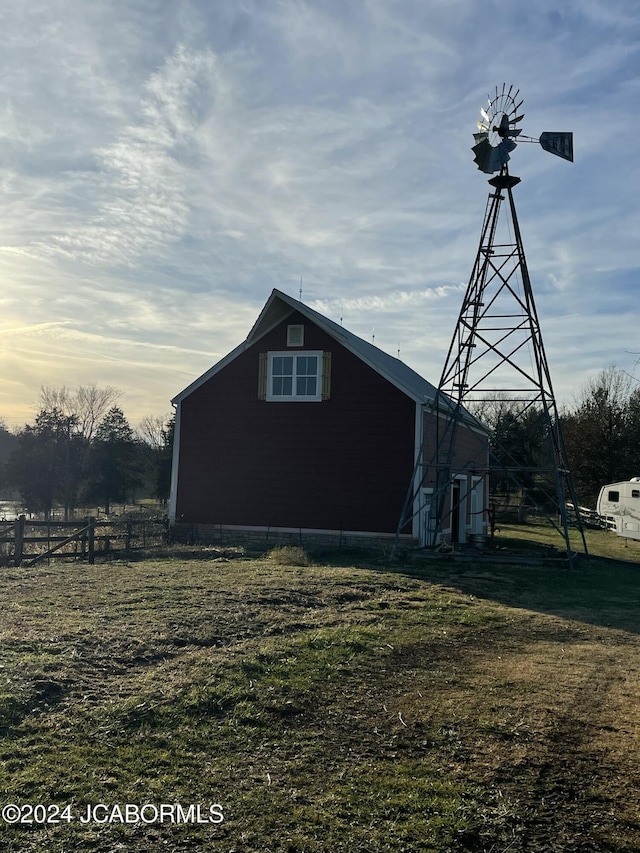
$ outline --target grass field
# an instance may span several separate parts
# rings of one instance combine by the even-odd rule
[[[220,851],[226,853],[346,851],[640,851],[640,543],[630,543],[621,561],[596,557],[569,570],[563,562],[524,559],[522,529],[502,529],[499,543],[512,560],[409,559],[396,563],[365,555],[342,555],[307,566],[282,565],[267,559],[208,557],[3,570],[0,617],[0,804],[46,804],[49,818],[71,805],[60,824],[2,826],[1,851]],[[221,823],[158,823],[150,806],[143,823],[103,822],[107,808],[86,824],[79,821],[89,804],[198,804],[205,819],[212,803],[221,805]],[[591,552],[619,546],[614,534],[595,530]],[[532,528],[528,539],[543,538]]]

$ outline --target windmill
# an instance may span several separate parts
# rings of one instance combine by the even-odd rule
[[[525,490],[527,501],[544,513],[562,537],[570,560],[573,552],[568,528],[577,527],[585,554],[587,549],[569,467],[516,212],[513,189],[521,180],[508,172],[509,157],[519,142],[539,143],[544,150],[573,162],[573,135],[566,132],[545,132],[537,139],[523,135],[518,126],[524,117],[519,91],[503,83],[482,109],[473,148],[475,163],[482,172],[493,175],[476,258],[443,369],[433,407],[432,435],[425,435],[399,525],[399,531],[421,510],[420,497],[427,482],[433,486],[428,509],[429,544],[437,544],[449,528],[454,509],[455,449],[459,423],[480,404],[509,405],[512,430],[535,427],[544,440],[526,461],[502,436],[494,434],[487,469],[473,471],[483,477],[486,490],[492,477]],[[456,493],[458,501],[467,498]]]

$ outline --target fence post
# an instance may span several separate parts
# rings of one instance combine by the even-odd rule
[[[92,516],[88,518],[88,558],[89,564],[93,565],[95,561],[95,533],[96,519]]]
[[[21,565],[23,554],[23,542],[26,516],[22,514],[18,518],[15,527],[14,550],[14,564],[17,568]]]
[[[126,537],[126,552],[130,551],[131,547],[132,529],[132,519],[130,515],[127,520]]]

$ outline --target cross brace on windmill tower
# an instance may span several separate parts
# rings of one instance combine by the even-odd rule
[[[508,492],[517,490],[530,507],[542,512],[562,536],[570,563],[576,543],[571,543],[570,528],[576,527],[584,554],[587,548],[571,476],[522,241],[512,190],[521,180],[509,174],[507,163],[521,133],[515,126],[523,117],[517,91],[503,85],[482,111],[474,149],[477,166],[487,174],[499,173],[488,181],[491,186],[476,258],[433,404],[430,430],[426,430],[398,528],[399,533],[417,513],[426,520],[422,544],[437,545],[459,525],[452,520],[469,509],[487,515],[486,501],[460,490],[460,484],[472,482],[474,491],[486,494],[500,485]],[[458,441],[461,426],[473,427],[473,418],[488,406],[503,413],[503,421],[491,438],[489,457],[483,464],[476,459],[467,461]],[[538,142],[547,150],[567,160],[573,160],[572,133],[545,133],[537,140],[525,137],[518,140]],[[522,445],[514,444],[514,436],[534,442],[523,459]]]

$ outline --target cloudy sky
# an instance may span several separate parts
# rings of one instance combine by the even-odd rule
[[[436,384],[476,253],[488,187],[470,152],[480,108],[495,85],[515,83],[524,99],[523,132],[536,137],[544,130],[573,130],[576,162],[570,164],[532,145],[519,144],[509,166],[523,180],[514,193],[557,398],[567,402],[584,381],[612,363],[637,375],[640,344],[639,254],[640,12],[635,0],[266,0],[33,0],[0,4],[0,274],[0,416],[12,427],[33,419],[40,386],[113,385],[123,390],[121,404],[130,420],[170,412],[170,399],[245,338],[273,287],[277,287],[308,304],[410,364]]]

